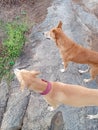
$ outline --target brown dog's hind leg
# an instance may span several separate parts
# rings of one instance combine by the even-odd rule
[[[93,67],[93,68],[90,69],[90,73],[91,77],[90,79],[84,79],[84,82],[89,82],[95,79],[98,74],[98,68]]]
[[[66,69],[68,65],[68,62],[64,62],[64,68]]]

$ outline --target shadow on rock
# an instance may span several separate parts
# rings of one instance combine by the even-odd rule
[[[62,113],[61,111],[58,111],[53,117],[51,121],[51,124],[49,129],[47,130],[63,130],[64,126],[64,122],[63,118]]]

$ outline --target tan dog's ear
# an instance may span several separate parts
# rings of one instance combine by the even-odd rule
[[[62,28],[62,23],[63,25],[62,21],[59,21],[59,23],[57,27],[58,28]]]
[[[38,71],[31,71],[32,75],[35,77],[41,73]]]

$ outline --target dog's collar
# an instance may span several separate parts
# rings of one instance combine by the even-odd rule
[[[39,94],[43,95],[46,95],[50,92],[51,88],[51,83],[43,79],[42,80],[42,81],[47,82],[47,86],[45,90]]]

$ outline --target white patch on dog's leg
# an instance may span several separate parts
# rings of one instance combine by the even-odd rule
[[[52,107],[48,107],[49,112],[50,111],[54,111],[54,108]]]
[[[97,119],[98,118],[98,114],[94,115],[88,115],[87,118],[90,119]]]
[[[91,79],[85,79],[83,80],[86,84],[87,83],[89,82],[93,80]]]

